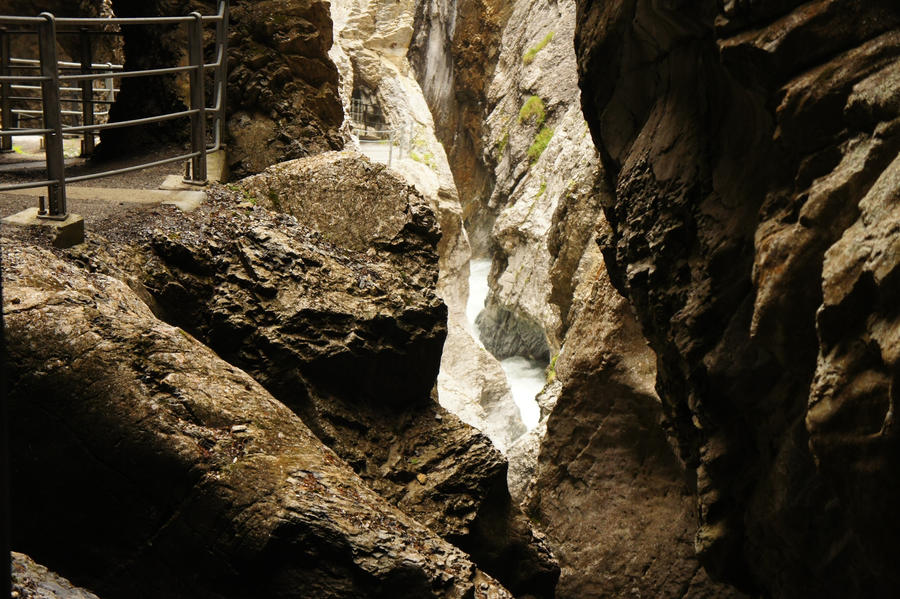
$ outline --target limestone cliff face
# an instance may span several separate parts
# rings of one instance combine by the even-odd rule
[[[893,425],[897,383],[897,215],[900,94],[900,11],[895,3],[844,0],[701,3],[676,8],[647,0],[580,1],[576,43],[585,113],[615,194],[604,205],[612,230],[603,248],[615,286],[628,296],[659,359],[658,390],[664,406],[668,432],[697,479],[700,528],[695,542],[703,562],[714,575],[774,597],[885,596],[899,584],[893,558],[900,527],[894,506],[900,498],[897,430]]]
[[[487,185],[464,200],[470,237],[476,247],[493,254],[489,301],[477,322],[486,346],[498,356],[525,355],[553,363],[548,385],[540,397],[543,418],[537,428],[517,441],[510,450],[510,488],[546,534],[562,568],[557,598],[656,596],[738,596],[731,588],[709,582],[693,553],[693,533],[696,523],[691,492],[682,466],[659,427],[661,408],[653,390],[656,359],[646,345],[629,306],[611,285],[596,238],[608,233],[601,207],[609,197],[599,157],[581,112],[576,61],[572,44],[576,24],[574,3],[525,0],[508,4],[508,12],[492,39],[488,32],[492,8],[474,3],[486,19],[480,28],[465,27],[465,16],[455,16],[455,26],[436,27],[440,20],[454,17],[453,4],[423,3],[430,20],[418,24],[419,77],[433,110],[471,136],[479,135],[480,162],[490,174]],[[467,45],[492,44],[477,64],[462,61],[457,51]],[[453,162],[454,149],[448,151],[457,181],[468,181],[467,162]],[[455,149],[468,138],[444,131],[444,143]],[[481,114],[478,127],[453,121],[463,114]],[[456,116],[446,117],[442,107],[454,101],[461,101]]]
[[[444,148],[437,138],[432,113],[407,59],[407,52],[413,33],[414,2],[372,2],[342,0],[331,3],[337,38],[332,54],[341,71],[341,88],[345,105],[349,105],[352,97],[363,99],[378,106],[385,117],[386,125],[405,146],[395,148],[391,167],[424,195],[436,213],[441,230],[438,293],[448,307],[448,331],[438,383],[438,393],[441,404],[484,432],[503,451],[525,431],[498,362],[485,350],[468,325],[464,312],[468,293],[469,262],[471,250],[467,233],[463,225],[463,211]]]
[[[464,210],[467,226],[471,232],[483,232],[484,227],[476,227],[472,224],[484,220],[484,212],[481,207],[490,195],[494,185],[493,168],[485,159],[484,121],[487,114],[487,89],[497,62],[500,36],[510,12],[510,3],[494,0],[437,0],[433,2],[417,2],[413,37],[409,49],[409,60],[435,119],[436,134],[445,148]],[[487,256],[489,241],[485,235],[475,235],[472,240],[476,256]]]

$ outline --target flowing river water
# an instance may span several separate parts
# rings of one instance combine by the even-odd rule
[[[545,365],[540,362],[519,356],[500,360],[501,365],[507,377],[513,398],[518,408],[523,421],[528,430],[533,429],[538,423],[540,416],[540,409],[535,398],[545,384]],[[488,280],[491,264],[490,259],[473,259],[470,263],[469,294],[466,310],[467,319],[476,333],[475,319],[484,306],[485,300],[488,294]]]

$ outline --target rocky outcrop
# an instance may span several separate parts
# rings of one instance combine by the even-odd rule
[[[485,570],[497,574],[516,593],[527,588],[538,597],[551,596],[558,571],[542,541],[534,535],[524,514],[512,506],[505,484],[506,463],[487,438],[441,409],[432,396],[445,330],[446,309],[433,292],[437,273],[437,231],[432,213],[415,191],[394,179],[402,194],[384,188],[385,197],[399,198],[390,216],[385,210],[381,219],[354,220],[358,231],[369,231],[369,249],[360,253],[327,241],[339,228],[314,232],[298,224],[295,218],[253,205],[254,197],[218,188],[218,196],[191,214],[163,213],[147,222],[129,223],[143,234],[111,234],[71,254],[83,265],[128,281],[166,321],[178,325],[211,347],[219,356],[245,370],[292,410],[375,490],[420,522],[472,554]],[[380,222],[398,226],[382,238],[370,227]]]
[[[11,555],[12,580],[11,599],[98,599],[96,595],[84,589],[75,586],[67,580],[37,563],[26,555],[13,551]]]
[[[896,158],[900,147],[896,74],[900,52],[900,12],[893,3],[826,0],[812,2],[702,3],[678,9],[643,0],[578,3],[580,28],[576,38],[584,108],[615,193],[604,206],[613,230],[603,249],[614,283],[629,299],[659,360],[658,390],[664,406],[667,429],[683,460],[696,473],[700,527],[695,541],[702,563],[716,576],[774,597],[884,596],[899,582],[892,560],[900,521],[889,507],[898,501],[897,437],[892,423],[896,392],[896,238],[897,213],[889,200],[898,194]]]
[[[46,563],[108,597],[473,597],[511,597],[504,589],[474,567],[466,556],[375,494],[287,408],[242,371],[232,367],[182,329],[160,322],[132,290],[115,278],[90,273],[33,246],[5,247],[4,305],[10,379],[10,417],[17,423],[12,432],[15,543]]]
[[[230,169],[237,177],[257,173],[272,164],[343,147],[345,141],[340,129],[343,118],[339,93],[337,69],[328,56],[333,40],[329,4],[320,0],[239,0],[232,2],[229,42],[228,129],[231,140],[228,147]]]

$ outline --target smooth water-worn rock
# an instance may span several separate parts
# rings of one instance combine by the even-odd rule
[[[527,512],[545,531],[563,569],[556,595],[560,599],[578,599],[586,597],[743,597],[731,588],[710,582],[695,556],[693,544],[696,521],[693,494],[684,469],[660,426],[662,410],[654,391],[655,357],[644,339],[627,302],[614,290],[604,269],[600,268],[580,311],[569,330],[563,349],[555,363],[556,403],[548,417],[533,482],[527,489]]]
[[[504,589],[474,567],[466,556],[373,492],[338,456],[320,442],[296,415],[244,372],[230,365],[184,330],[158,320],[134,291],[117,279],[87,270],[33,246],[5,244],[4,305],[10,386],[13,510],[14,543],[72,579],[110,597],[448,597],[511,597]]]
[[[900,520],[890,507],[898,502],[897,431],[891,426],[896,385],[896,281],[894,268],[896,213],[887,198],[897,198],[896,157],[900,149],[897,72],[900,56],[900,8],[888,1],[822,0],[812,2],[700,3],[677,8],[646,0],[580,3],[576,44],[585,112],[615,191],[605,207],[612,229],[603,249],[615,286],[628,297],[659,360],[658,386],[670,437],[697,479],[699,527],[695,545],[711,574],[773,597],[886,596],[898,585],[894,556]]]

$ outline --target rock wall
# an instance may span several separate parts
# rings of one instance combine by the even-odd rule
[[[337,87],[337,71],[327,54],[333,40],[328,3],[315,0],[293,0],[287,3],[270,0],[237,0],[232,2],[229,36],[228,118],[227,122],[230,169],[238,176],[259,172],[273,163],[342,147],[344,142],[340,127],[343,118]],[[185,77],[125,78],[111,116],[112,120],[124,120],[184,110],[187,85]],[[123,32],[126,69],[133,70],[187,64],[184,28],[155,26],[126,28]],[[182,139],[186,130],[184,124],[178,121],[134,129],[112,129],[102,135],[103,151],[113,155],[162,140]],[[194,10],[213,15],[217,4],[209,0],[160,0],[149,3],[130,0],[113,0],[112,9],[120,17],[185,15]]]
[[[596,239],[610,233],[601,212],[610,195],[600,159],[581,111],[576,60],[572,44],[576,26],[575,3],[524,0],[510,3],[494,38],[488,32],[490,7],[478,3],[484,22],[480,29],[464,28],[465,17],[454,15],[454,4],[422,3],[427,19],[417,20],[418,77],[440,122],[461,126],[442,107],[459,101],[458,113],[480,114],[481,122],[460,127],[470,136],[479,135],[479,161],[490,174],[487,185],[463,198],[472,244],[493,255],[488,304],[477,320],[485,346],[498,356],[525,355],[548,362],[548,385],[539,397],[542,413],[541,424],[510,447],[510,488],[542,530],[562,565],[557,598],[658,596],[663,597],[741,596],[730,587],[710,582],[693,553],[693,534],[696,524],[690,480],[658,424],[663,412],[653,390],[655,358],[643,339],[631,309],[610,283]],[[466,147],[466,136],[440,128],[461,193],[472,169],[466,161],[454,162],[454,148]],[[458,48],[491,44],[477,64],[459,59]]]
[[[695,541],[702,562],[713,575],[772,597],[885,596],[898,584],[893,558],[900,521],[891,507],[898,499],[897,433],[892,425],[897,384],[896,325],[897,262],[896,241],[898,196],[900,13],[895,3],[842,0],[700,3],[682,7],[641,0],[611,2],[579,1],[576,43],[584,109],[614,192],[604,206],[612,229],[603,249],[615,286],[628,297],[659,360],[657,389],[663,402],[668,434],[697,480],[699,530]]]
[[[509,3],[492,0],[439,0],[434,2],[416,2],[413,35],[409,48],[408,57],[435,120],[435,133],[445,148],[464,212],[467,229],[474,234],[471,238],[475,255],[483,258],[489,253],[489,241],[484,223],[493,219],[482,209],[494,185],[493,168],[483,157],[485,147],[484,130],[487,102],[486,91],[496,64],[501,32],[510,12]]]
[[[341,69],[341,87],[345,106],[349,106],[353,94],[368,98],[380,108],[390,129],[400,141],[391,162],[391,168],[421,192],[435,211],[441,229],[438,293],[448,307],[448,330],[438,382],[438,395],[442,405],[487,434],[502,452],[525,430],[499,364],[484,348],[473,333],[465,315],[471,250],[468,235],[463,225],[463,210],[444,147],[435,135],[435,124],[422,90],[414,77],[406,54],[413,34],[414,2],[369,2],[340,0],[331,4],[337,33],[332,56]]]

